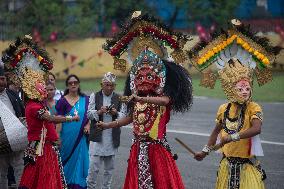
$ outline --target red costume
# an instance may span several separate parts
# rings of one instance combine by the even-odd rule
[[[126,178],[124,186],[125,189],[136,188],[142,188],[149,189],[147,188],[164,189],[179,189],[184,188],[181,176],[176,165],[171,153],[170,148],[165,137],[166,135],[166,125],[170,119],[170,107],[162,107],[156,106],[157,107],[147,106],[148,109],[150,109],[151,113],[146,111],[146,113],[150,113],[149,119],[153,120],[146,120],[147,124],[141,125],[139,126],[138,116],[145,113],[139,113],[135,110],[134,111],[133,119],[134,119],[133,125],[135,138],[134,143],[131,148],[130,155],[128,162],[128,166]],[[153,134],[157,136],[156,140],[148,136],[152,129],[158,131]],[[160,110],[156,111],[158,107]],[[139,102],[136,103],[140,106]]]
[[[65,183],[61,161],[59,161],[59,152],[54,142],[58,139],[54,124],[40,119],[41,113],[46,110],[42,103],[30,100],[26,106],[26,116],[28,128],[28,134],[29,146],[25,152],[25,168],[21,179],[19,188],[40,189],[51,189],[66,188]],[[41,136],[45,131],[46,128],[46,135],[44,141],[42,152],[42,155],[37,155],[36,152],[40,145]]]
[[[29,143],[24,154],[24,162],[25,166],[18,189],[58,189],[67,188],[60,159],[59,152],[55,144],[58,137],[53,123],[44,121],[48,119],[42,117],[47,116],[48,111],[42,103],[43,99],[46,98],[47,93],[45,89],[45,83],[44,74],[53,68],[52,62],[47,53],[44,49],[40,49],[36,44],[34,44],[30,36],[26,36],[23,38],[18,38],[3,54],[2,60],[3,60],[5,67],[17,85],[22,88],[26,102],[26,107],[25,112],[28,131],[28,139]],[[49,118],[53,119],[50,115]]]
[[[190,108],[192,101],[192,92],[191,79],[187,71],[181,66],[177,62],[181,63],[184,59],[184,55],[182,49],[187,37],[179,33],[174,33],[157,20],[149,15],[140,15],[140,12],[135,12],[130,21],[121,32],[111,40],[108,41],[104,47],[114,58],[114,65],[116,69],[126,70],[125,60],[119,58],[126,48],[130,59],[133,63],[127,80],[124,94],[125,96],[136,95],[141,98],[164,99],[169,99],[168,105],[160,105],[146,101],[136,101],[128,103],[128,113],[127,120],[132,120],[134,137],[133,144],[131,148],[124,188],[125,189],[183,189],[184,187],[181,176],[177,167],[166,139],[166,128],[170,118],[170,111],[183,112]],[[168,44],[174,50],[172,56],[176,62],[166,60],[168,57],[167,50],[162,44]]]

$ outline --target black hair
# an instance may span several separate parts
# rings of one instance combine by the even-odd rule
[[[188,111],[191,107],[193,101],[192,90],[192,80],[188,71],[183,67],[182,66],[170,61],[164,60],[164,63],[166,67],[166,81],[164,89],[164,93],[171,98],[172,102],[172,107],[175,112],[183,112]]]
[[[68,86],[68,82],[71,77],[74,77],[80,84],[80,80],[78,76],[74,74],[69,75],[66,79],[65,82],[66,87]],[[86,96],[83,92],[82,94],[80,87],[79,86],[78,91],[79,96]],[[65,95],[69,94],[69,88],[68,90],[67,87],[64,92],[64,96],[67,96]]]
[[[187,70],[183,67],[173,62],[167,61],[168,60],[163,60],[164,63],[166,67],[166,80],[164,89],[164,93],[165,95],[170,97],[173,111],[178,112],[183,112],[188,111],[191,107],[193,99],[192,92],[192,81],[190,76]],[[124,95],[126,96],[130,96],[131,94],[130,83],[130,76],[129,73],[125,83]],[[133,104],[129,104],[127,108],[129,111]]]
[[[56,78],[55,74],[51,73],[53,72],[48,72],[48,76],[51,75],[52,75],[55,80],[56,80]]]

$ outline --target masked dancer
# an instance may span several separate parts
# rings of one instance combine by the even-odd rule
[[[219,35],[215,35],[209,43],[201,42],[189,52],[190,58],[195,66],[204,73],[202,78],[201,85],[212,88],[214,87],[215,80],[219,77],[223,89],[228,99],[228,102],[220,106],[216,118],[216,125],[209,138],[207,145],[205,145],[201,152],[196,153],[195,158],[200,161],[208,155],[213,150],[220,149],[223,157],[220,164],[217,176],[216,189],[246,189],[250,188],[259,189],[263,189],[264,185],[265,173],[255,156],[263,156],[263,152],[259,136],[263,119],[263,114],[261,106],[252,100],[253,74],[257,77],[257,81],[260,86],[272,80],[271,73],[269,68],[281,48],[270,46],[266,38],[260,37],[251,32],[248,26],[243,25],[239,20],[233,19],[227,31],[223,30]],[[205,71],[209,67],[215,64],[219,70],[217,75],[211,71]]]
[[[127,50],[129,59],[132,64],[127,78],[123,100],[127,100],[128,115],[124,118],[108,123],[98,123],[97,125],[102,128],[115,128],[133,123],[133,143],[131,148],[126,177],[124,185],[125,189],[141,189],[148,188],[163,189],[167,188],[178,189],[184,188],[181,176],[175,162],[166,138],[166,132],[167,124],[170,119],[170,113],[172,110],[176,112],[183,112],[189,110],[192,103],[192,90],[191,79],[188,73],[179,63],[184,61],[185,55],[182,50],[183,46],[187,42],[187,37],[179,33],[175,33],[154,18],[146,14],[142,16],[140,11],[133,12],[131,19],[114,39],[107,41],[105,48],[114,58],[114,67],[122,70],[126,69],[125,60],[119,58],[122,53]],[[167,50],[163,44],[168,44],[173,49],[172,56],[175,61],[168,60]]]
[[[45,88],[45,80],[44,75],[53,67],[52,62],[46,51],[35,44],[30,36],[26,36],[23,38],[19,38],[4,51],[2,59],[7,70],[12,72],[11,76],[16,83],[24,90],[25,112],[28,132],[27,136],[29,142],[24,154],[24,162],[25,166],[19,186],[20,189],[56,189],[67,188],[63,173],[63,169],[61,163],[59,153],[55,143],[58,139],[54,123],[77,121],[79,120],[79,116],[70,117],[72,116],[55,116],[50,114],[43,101],[47,96],[47,92]]]

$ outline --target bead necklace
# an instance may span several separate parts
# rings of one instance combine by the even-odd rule
[[[242,128],[244,123],[244,119],[245,115],[246,105],[241,105],[241,109],[240,113],[237,117],[233,118],[230,118],[229,116],[229,112],[232,104],[230,102],[227,107],[225,112],[224,113],[224,117],[222,122],[222,126],[226,133],[231,134],[233,134],[240,131]]]

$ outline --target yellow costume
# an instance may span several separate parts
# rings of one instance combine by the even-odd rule
[[[229,158],[234,157],[231,161],[236,158],[240,161],[239,171],[240,177],[239,185],[239,189],[261,189],[265,188],[262,179],[262,175],[260,171],[252,163],[248,158],[254,158],[254,154],[251,153],[252,144],[251,137],[246,139],[242,139],[239,141],[229,143],[224,145],[221,150],[224,154],[224,158],[221,161],[219,168],[217,181],[216,185],[216,189],[227,189],[232,169],[230,169],[230,163]],[[251,127],[251,123],[252,119],[258,119],[262,121],[262,109],[257,103],[253,102],[247,102],[246,107],[244,121],[242,128],[241,127],[240,132],[244,131]],[[224,114],[227,108],[229,103],[227,103],[220,106],[216,118],[216,122],[221,123],[224,118]],[[233,118],[237,116],[239,112],[237,112],[238,105],[236,103],[232,103],[229,113],[229,117]],[[229,135],[223,128],[220,133],[220,138]],[[245,158],[243,159],[238,159],[239,158]],[[238,165],[235,167],[238,168]]]
[[[222,151],[226,157],[233,157],[250,158],[254,155],[251,154],[251,148],[252,142],[251,144],[251,139],[240,139],[242,140],[226,144],[223,146]],[[244,122],[243,126],[240,130],[240,132],[244,131],[251,127],[251,123],[252,119],[258,119],[262,121],[262,110],[260,106],[256,103],[254,102],[248,102],[247,105],[245,113]],[[217,123],[221,123],[224,118],[224,112],[225,112],[228,105],[228,103],[227,103],[220,106],[218,111],[217,114],[216,121]],[[236,111],[238,107],[237,108],[238,105],[234,103],[233,102],[229,112],[229,117],[232,118],[237,116]],[[224,128],[220,133],[220,137],[223,138],[223,137],[228,135],[229,134],[224,131]]]
[[[211,42],[201,42],[188,52],[189,59],[196,68],[203,73],[200,85],[206,87],[214,88],[215,82],[218,77],[221,81],[221,85],[227,97],[229,102],[220,106],[216,118],[217,125],[207,145],[205,145],[202,151],[195,156],[196,160],[201,160],[211,151],[217,149],[224,144],[226,144],[220,149],[223,155],[223,158],[220,163],[216,185],[216,189],[264,189],[264,184],[262,180],[266,178],[265,174],[255,156],[263,156],[259,134],[262,120],[262,108],[256,103],[251,101],[253,78],[254,74],[260,87],[273,79],[269,67],[275,59],[275,57],[280,51],[282,47],[274,47],[267,43],[260,43],[268,40],[257,36],[251,32],[248,26],[245,26],[239,21],[233,18],[231,27],[227,31],[222,30],[219,36],[211,38]],[[203,72],[203,71],[215,64],[218,70],[218,75],[211,71]],[[219,131],[219,138],[223,139],[221,143],[213,146]],[[252,125],[252,119],[259,119],[261,122],[256,122]],[[240,134],[250,129],[241,139]]]

